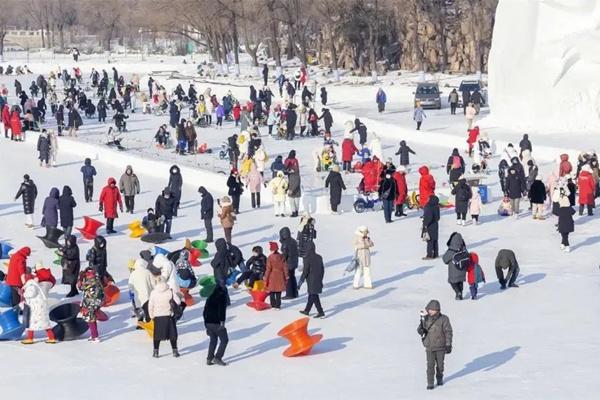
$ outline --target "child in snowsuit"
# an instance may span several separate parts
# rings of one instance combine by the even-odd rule
[[[36,280],[30,279],[25,284],[23,288],[23,294],[26,310],[23,314],[28,316],[26,323],[27,328],[26,333],[27,337],[21,342],[24,344],[33,344],[34,331],[45,330],[48,337],[45,343],[52,344],[57,343],[54,333],[51,328],[49,317],[48,304],[48,299],[46,294],[42,288]]]
[[[480,213],[483,206],[479,191],[477,190],[473,190],[472,192],[472,196],[469,203],[469,212],[471,216],[473,224],[476,225],[478,222]]]
[[[476,300],[478,291],[478,285],[481,281],[485,283],[485,276],[481,267],[479,264],[479,258],[477,254],[473,252],[469,254],[470,258],[470,262],[467,268],[467,281],[469,285],[470,292],[472,300]]]

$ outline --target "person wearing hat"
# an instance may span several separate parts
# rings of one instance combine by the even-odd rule
[[[155,204],[155,215],[157,219],[164,218],[164,226],[165,232],[169,235],[169,239],[171,238],[170,236],[172,224],[173,217],[175,216],[176,201],[172,194],[171,190],[167,186],[157,198]]]
[[[99,210],[100,212],[104,211],[104,215],[106,219],[106,233],[108,234],[117,233],[114,229],[114,219],[118,217],[117,208],[117,204],[121,212],[123,212],[123,202],[115,178],[111,177],[108,180],[107,185],[102,190],[99,199]]]
[[[268,256],[266,269],[264,277],[265,289],[270,292],[270,303],[272,308],[277,309],[281,309],[281,294],[286,288],[287,282],[289,278],[288,274],[288,270],[284,256],[279,251],[279,247],[277,242],[269,242],[269,247],[271,254]]]
[[[378,190],[379,196],[383,203],[384,217],[386,223],[392,223],[392,212],[394,207],[394,203],[398,194],[398,190],[397,186],[396,181],[392,176],[393,171],[389,170],[384,170],[384,176]]]
[[[392,175],[396,183],[397,192],[396,197],[394,202],[395,208],[395,217],[403,217],[407,215],[403,212],[404,204],[407,198],[408,192],[406,178],[406,168],[404,165],[400,165]]]
[[[219,201],[218,199],[218,204],[221,208],[221,210],[218,214],[222,227],[223,227],[225,239],[227,243],[231,243],[232,233],[233,228],[236,220],[236,215],[234,212],[233,207],[230,196],[223,196]]]
[[[330,170],[325,182],[325,187],[329,189],[331,210],[333,214],[338,214],[338,207],[341,202],[342,195],[342,191],[347,189],[340,173],[340,169],[338,165],[334,165],[332,169]]]
[[[354,289],[359,289],[361,276],[363,277],[363,287],[366,289],[373,289],[370,270],[371,268],[371,255],[370,248],[375,246],[369,236],[369,229],[365,226],[359,226],[355,232],[354,245],[355,254],[358,261],[358,266],[355,271],[353,286]]]
[[[102,306],[105,297],[102,281],[103,283],[102,277],[99,275],[95,266],[89,265],[80,275],[77,286],[82,291],[81,312],[84,321],[88,323],[89,330],[91,335],[88,341],[95,342],[99,342],[99,337],[97,323],[97,312]]]
[[[170,169],[170,174],[168,183],[167,187],[169,188],[171,195],[174,201],[173,212],[173,216],[177,218],[177,215],[180,203],[182,191],[183,180],[180,169],[177,165],[173,165]]]
[[[215,365],[225,366],[228,364],[222,360],[229,340],[227,330],[225,326],[226,316],[226,311],[228,304],[228,299],[227,290],[221,286],[216,286],[211,295],[207,298],[203,312],[204,323],[206,332],[210,339],[209,343],[207,359],[207,365]],[[217,343],[219,345],[217,350]]]
[[[132,297],[132,302],[134,307],[134,311],[140,321],[150,322],[150,317],[148,313],[148,302],[150,294],[154,288],[155,284],[152,274],[148,269],[149,261],[146,261],[145,257],[151,261],[150,251],[142,256],[143,250],[140,254],[140,258],[136,259],[133,265],[133,269],[129,277],[128,283],[129,292]]]
[[[441,314],[441,308],[438,300],[431,300],[426,306],[425,311],[421,311],[421,319],[417,331],[426,350],[427,368],[427,389],[430,390],[434,389],[434,371],[438,387],[443,385],[444,363],[445,355],[451,353],[452,349],[453,330],[449,318],[445,315]]]
[[[588,165],[584,165],[580,173],[577,181],[579,190],[579,215],[582,216],[585,208],[587,208],[587,215],[592,217],[593,213],[593,208],[595,208],[595,201],[596,183],[594,179],[592,168]]]
[[[560,249],[566,252],[570,252],[569,237],[570,233],[574,232],[574,223],[573,216],[576,212],[571,206],[568,197],[563,195],[559,198],[558,221],[558,231],[561,235],[562,239]]]
[[[48,295],[36,280],[30,277],[23,287],[23,294],[24,302],[28,310],[28,320],[26,326],[26,338],[21,342],[24,344],[33,344],[34,331],[45,331],[48,337],[45,343],[52,344],[57,343],[49,318],[48,301]]]
[[[466,226],[466,217],[468,212],[469,206],[469,201],[472,197],[472,191],[470,186],[468,185],[464,176],[460,176],[456,184],[452,190],[451,194],[455,195],[455,210],[457,218],[457,225]]]
[[[18,191],[15,196],[15,202],[20,196],[22,199],[23,209],[25,216],[25,226],[29,228],[33,228],[33,215],[35,207],[35,201],[38,193],[37,188],[35,184],[28,174],[23,175],[23,182],[22,182]]]
[[[213,242],[213,230],[212,221],[214,214],[214,200],[212,194],[203,186],[201,186],[198,191],[202,197],[201,202],[201,218],[204,222],[206,233],[206,237],[205,242],[209,243]]]
[[[315,252],[315,246],[312,242],[307,245],[307,252],[303,260],[303,271],[299,282],[298,287],[302,286],[303,282],[307,281],[307,289],[308,299],[305,309],[299,312],[305,315],[309,315],[313,305],[315,305],[318,313],[314,318],[324,318],[325,316],[320,300],[319,296],[322,292],[323,287],[324,265],[322,257]]]

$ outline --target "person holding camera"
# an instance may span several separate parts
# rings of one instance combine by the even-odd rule
[[[427,366],[427,390],[434,390],[434,368],[437,385],[442,387],[443,383],[444,363],[445,355],[451,353],[452,349],[453,330],[449,318],[445,315],[441,314],[441,308],[438,300],[431,300],[426,306],[425,311],[421,311],[421,319],[417,331],[421,336],[422,342],[426,350]]]

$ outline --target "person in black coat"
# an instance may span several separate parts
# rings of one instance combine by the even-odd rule
[[[309,315],[313,305],[315,305],[318,313],[314,318],[323,318],[325,315],[320,300],[320,295],[323,289],[324,267],[322,256],[316,253],[314,243],[309,243],[307,247],[307,253],[303,260],[303,271],[299,283],[300,288],[306,280],[307,284],[308,299],[305,309],[299,312],[305,315]]]
[[[174,217],[175,205],[175,201],[170,190],[167,186],[157,198],[155,204],[155,214],[157,218],[164,217],[164,223],[165,231],[170,237],[173,215]]]
[[[333,118],[328,108],[322,108],[322,114],[319,118],[319,120],[323,119],[325,132],[331,132],[331,128],[333,124]]]
[[[107,105],[103,97],[98,101],[98,102],[96,107],[98,115],[98,122],[104,122],[106,121],[107,111]]]
[[[332,213],[337,213],[338,206],[341,202],[342,195],[342,191],[346,189],[343,179],[339,171],[340,169],[338,165],[334,165],[332,169],[329,173],[326,179],[325,183],[325,187],[330,189],[330,202]]]
[[[309,107],[310,102],[312,102],[312,99],[313,95],[310,91],[307,86],[304,86],[301,95],[302,102],[305,107]]]
[[[296,106],[294,104],[290,104],[287,111],[286,122],[286,128],[287,140],[293,140],[295,136],[295,129],[297,121],[297,114],[295,110]]]
[[[392,223],[392,212],[394,208],[394,203],[397,196],[398,192],[396,181],[392,176],[393,171],[386,171],[383,179],[380,185],[378,190],[379,196],[383,203],[384,217],[386,223]]]
[[[103,285],[106,285],[107,282],[114,282],[113,277],[108,273],[107,268],[107,257],[106,240],[103,236],[99,235],[94,239],[94,245],[88,252],[86,256],[86,260],[88,261],[90,267],[95,269]]]
[[[175,128],[179,122],[180,118],[180,112],[179,108],[174,100],[170,102],[169,109],[169,113],[170,119],[169,117],[170,127]]]
[[[267,65],[266,62],[263,66],[262,74],[263,78],[264,84],[263,86],[267,86],[268,82],[268,78],[269,70]]]
[[[77,136],[77,132],[79,128],[79,127],[83,125],[83,122],[81,116],[78,111],[77,111],[75,106],[71,106],[70,110],[69,108],[68,118],[69,136]]]
[[[66,245],[59,250],[61,255],[62,277],[61,283],[70,286],[70,291],[66,296],[68,299],[79,294],[79,293],[76,287],[80,271],[80,253],[76,237],[72,235],[66,235]]]
[[[530,140],[528,134],[524,134],[522,139],[519,144],[520,150],[520,155],[521,157],[524,150],[530,150],[528,151],[532,152],[532,145]]]
[[[356,118],[354,122],[354,128],[349,132],[352,133],[357,132],[359,136],[359,142],[362,146],[363,145],[367,142],[367,129],[365,125],[359,120],[361,119]]]
[[[243,192],[243,188],[244,186],[242,182],[237,169],[233,168],[231,171],[230,175],[227,180],[228,194],[232,199],[232,204],[234,213],[239,214],[240,199]]]
[[[466,179],[462,178],[458,180],[456,185],[451,192],[455,197],[455,210],[457,217],[457,224],[465,226],[466,222],[466,216],[468,212],[469,205],[469,201],[472,197],[472,191],[471,187],[467,184]]]
[[[328,94],[326,89],[325,87],[321,87],[321,95],[320,93],[321,101],[322,105],[325,106],[327,105],[328,98]]]
[[[222,360],[229,340],[227,330],[225,326],[226,316],[226,311],[228,303],[227,289],[220,286],[217,286],[206,301],[203,313],[204,321],[206,332],[210,339],[208,350],[207,365],[211,365],[216,364],[222,366],[228,365]],[[218,350],[216,344],[219,343]]]
[[[424,211],[422,223],[422,234],[424,239],[427,243],[427,253],[423,260],[427,260],[436,259],[438,256],[438,241],[440,213],[439,200],[438,196],[432,195],[423,209]]]
[[[57,109],[56,114],[55,112],[55,117],[57,125],[58,135],[62,137],[62,131],[64,127],[64,105],[61,104]]]
[[[258,101],[257,92],[253,85],[250,85],[249,90],[250,91],[249,98],[251,102],[255,103]]]
[[[466,279],[466,268],[460,269],[454,261],[454,257],[459,253],[464,254],[468,259],[469,255],[466,249],[466,245],[460,233],[453,232],[450,237],[447,243],[448,248],[442,258],[443,262],[448,265],[448,282],[454,291],[456,300],[462,300],[463,284]]]
[[[170,175],[167,187],[168,187],[170,191],[174,201],[174,207],[173,216],[177,218],[177,215],[180,203],[182,192],[183,179],[179,168],[177,165],[173,165],[170,169]]]
[[[282,299],[293,299],[298,297],[298,290],[295,272],[298,266],[298,242],[292,237],[290,229],[288,227],[284,227],[279,232],[281,247],[281,254],[284,256],[288,270],[288,277],[285,297]]]
[[[298,246],[298,255],[301,257],[305,257],[307,253],[307,247],[309,243],[312,243],[317,236],[317,232],[315,228],[315,220],[309,214],[305,214],[302,218],[298,230],[297,238]]]
[[[62,194],[59,199],[60,220],[60,224],[63,229],[65,237],[69,237],[72,231],[74,218],[73,214],[73,210],[77,205],[75,200],[72,194],[72,189],[68,186],[64,186],[63,189]]]
[[[508,170],[510,166],[509,165],[507,161],[503,159],[504,160],[501,160],[498,166],[498,171],[499,179],[502,191],[505,197],[506,196],[507,196],[508,191],[507,193],[506,179],[508,175]]]
[[[528,197],[532,205],[532,211],[533,219],[538,219],[543,220],[544,206],[547,196],[546,187],[542,180],[542,177],[538,175],[535,179],[530,188],[528,193]]]
[[[400,155],[400,165],[407,167],[410,163],[410,154],[412,154],[416,155],[416,153],[407,145],[406,144],[405,140],[400,141],[400,146],[398,150],[395,154],[396,155]]]
[[[463,110],[463,114],[467,115],[466,114],[466,109],[471,101],[471,94],[469,90],[463,90],[462,92]]]
[[[448,159],[446,167],[447,174],[449,175],[449,180],[450,184],[454,185],[458,181],[459,177],[465,173],[465,163],[463,157],[459,153],[458,149],[454,148],[451,155]]]
[[[231,270],[236,266],[233,261],[231,254],[228,248],[227,243],[224,238],[220,238],[215,241],[216,252],[211,263],[215,280],[218,286],[226,289],[226,281],[228,277]]]
[[[263,252],[262,246],[256,246],[252,248],[252,256],[247,260],[246,265],[246,270],[242,272],[233,285],[236,290],[244,281],[248,280],[248,286],[251,291],[256,281],[263,279],[266,268],[267,259]]]
[[[520,199],[526,192],[526,182],[523,180],[518,172],[518,169],[512,166],[508,170],[508,175],[506,179],[506,187],[508,196],[510,200],[511,208],[514,216],[518,216],[519,212]]]
[[[213,243],[213,232],[212,221],[214,214],[214,200],[212,195],[208,191],[205,187],[201,186],[198,191],[201,195],[201,218],[204,222],[206,233],[206,237],[205,242],[209,243]]]
[[[558,219],[558,231],[561,235],[561,250],[568,252],[570,251],[569,236],[570,233],[574,232],[574,223],[573,216],[576,212],[571,206],[568,197],[562,195],[559,200]]]
[[[22,198],[23,210],[25,217],[25,225],[30,228],[34,227],[33,226],[33,216],[35,208],[35,201],[37,197],[38,193],[37,188],[35,184],[28,174],[24,174],[24,180],[21,184],[19,189],[14,198],[15,202],[20,196]]]

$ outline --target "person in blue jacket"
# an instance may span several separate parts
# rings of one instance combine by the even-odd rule
[[[82,166],[80,170],[83,176],[84,192],[85,202],[91,202],[93,194],[94,186],[94,177],[97,173],[95,168],[92,164],[90,158],[86,158],[84,161],[84,166]]]
[[[384,92],[382,88],[379,88],[379,89],[376,96],[376,102],[378,106],[378,110],[380,114],[381,113],[386,110],[385,109],[385,105],[387,101],[386,93]]]

